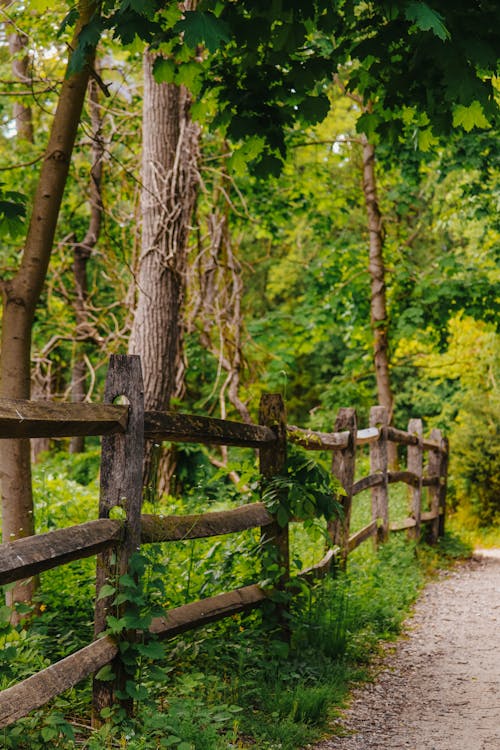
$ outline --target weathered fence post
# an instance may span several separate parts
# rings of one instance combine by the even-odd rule
[[[440,537],[444,536],[446,519],[446,506],[447,484],[449,453],[449,443],[448,439],[441,436],[441,453],[440,476],[439,514],[439,535]]]
[[[408,530],[409,537],[418,541],[420,537],[422,505],[422,489],[423,467],[423,427],[421,419],[410,419],[408,425],[408,433],[415,435],[418,439],[418,445],[408,445],[407,452],[407,469],[418,476],[418,484],[412,486],[412,494],[411,513],[415,521],[415,526]]]
[[[351,408],[340,408],[335,423],[335,432],[349,431],[349,437],[347,446],[333,452],[332,463],[332,473],[340,482],[346,494],[339,497],[343,512],[343,516],[328,523],[328,531],[333,544],[340,547],[340,557],[341,567],[345,569],[347,562],[352,500],[352,490],[355,474],[357,423],[356,409]]]
[[[286,444],[286,411],[281,394],[262,394],[259,411],[259,423],[272,429],[276,436],[276,441],[259,449],[260,471],[262,486],[265,491],[266,482],[285,472],[287,451]],[[289,562],[289,528],[287,523],[283,528],[275,518],[273,523],[262,528],[261,535],[264,549],[279,567],[279,575],[276,587],[277,597],[276,612],[277,618],[283,637],[289,639],[289,626],[288,607],[286,587],[290,577]]]
[[[388,415],[386,407],[380,406],[373,406],[370,411],[370,427],[376,427],[379,431],[379,440],[370,444],[370,470],[372,474],[381,474],[383,483],[372,488],[371,492],[372,502],[372,520],[377,521],[377,542],[382,542],[387,540],[389,532],[388,475],[387,437]]]
[[[439,520],[441,485],[441,473],[442,453],[440,448],[431,448],[429,451],[428,464],[427,462],[429,476],[434,477],[438,477],[438,483],[430,486],[429,488],[430,510],[435,516],[430,525],[429,536],[429,540],[431,544],[437,543],[439,535]],[[437,429],[433,429],[430,435],[430,439],[440,445],[442,441],[441,431]]]
[[[142,470],[144,451],[144,409],[143,384],[140,358],[136,356],[113,355],[110,360],[105,389],[105,403],[112,403],[119,396],[125,397],[129,405],[129,419],[126,433],[102,437],[102,447],[99,518],[108,518],[112,509],[116,507],[123,509],[125,519],[123,539],[116,549],[101,553],[97,559],[95,621],[95,634],[96,638],[106,627],[106,618],[111,612],[111,605],[114,595],[98,598],[103,586],[107,584],[117,588],[120,576],[126,573],[130,558],[140,547],[140,519],[142,499]],[[102,709],[111,705],[116,691],[125,689],[125,671],[119,655],[112,664],[115,677],[113,681],[101,681],[94,679],[93,692],[93,721],[98,725]],[[132,709],[132,699],[121,702],[129,713]],[[135,633],[129,632],[124,637],[133,640]]]

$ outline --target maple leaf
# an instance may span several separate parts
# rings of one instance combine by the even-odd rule
[[[431,31],[444,42],[451,37],[445,25],[443,16],[429,7],[426,3],[416,0],[409,3],[405,12],[405,16],[409,21],[413,21],[420,30],[425,31]]]
[[[470,132],[474,127],[485,128],[491,128],[490,124],[484,114],[482,106],[480,102],[475,99],[469,106],[459,105],[454,108],[453,115],[453,127],[462,126],[466,132]]]
[[[210,52],[214,52],[220,47],[222,43],[228,42],[230,38],[229,29],[226,23],[219,19],[212,12],[187,11],[183,19],[176,24],[175,30],[184,33],[184,39],[187,45],[194,49],[199,44],[204,44]]]

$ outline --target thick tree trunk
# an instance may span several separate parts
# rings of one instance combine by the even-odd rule
[[[141,355],[145,392],[145,408],[164,410],[169,407],[171,399],[181,397],[184,388],[183,327],[183,309],[188,235],[199,183],[198,160],[199,127],[190,120],[190,97],[187,89],[171,84],[158,84],[153,77],[154,54],[146,50],[144,61],[142,188],[142,241],[137,278],[137,301],[129,345],[129,353]],[[155,485],[155,470],[151,444],[146,449],[144,476],[146,486]]]
[[[388,410],[389,421],[392,421],[394,402],[390,378],[388,332],[389,323],[387,310],[386,297],[385,269],[383,253],[384,239],[383,221],[378,199],[375,166],[375,148],[364,135],[362,139],[363,151],[363,188],[367,213],[369,236],[369,272],[371,280],[371,325],[373,333],[373,348],[378,402]],[[394,468],[397,464],[397,453],[395,444],[389,444],[389,460],[390,468]]]
[[[72,370],[71,389],[71,401],[79,403],[84,401],[86,394],[85,384],[87,372],[87,366],[81,349],[85,341],[95,340],[89,319],[87,307],[88,289],[87,266],[93,250],[97,244],[100,234],[103,211],[101,188],[104,147],[101,130],[102,126],[98,97],[98,85],[93,78],[89,83],[89,103],[92,127],[92,165],[90,175],[90,216],[88,228],[83,241],[75,245],[73,267],[75,286],[75,295],[74,306],[76,321],[76,352]],[[83,436],[72,437],[70,444],[70,453],[79,453],[84,451],[85,440]]]
[[[25,245],[19,269],[13,278],[2,283],[3,300],[2,353],[0,368],[0,397],[26,399],[30,397],[30,367],[31,333],[35,310],[47,272],[60,207],[85,94],[89,73],[86,68],[80,72],[72,74],[63,81],[46,153],[42,166],[36,191]],[[2,506],[3,540],[8,541],[32,534],[34,529],[29,441],[5,440],[0,455],[0,473],[2,484]],[[79,5],[80,15],[71,47],[76,47],[78,33],[94,12],[95,4],[83,1]],[[9,602],[30,600],[32,585],[19,584],[9,592]]]

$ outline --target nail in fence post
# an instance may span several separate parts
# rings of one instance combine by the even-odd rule
[[[377,543],[387,540],[389,532],[388,480],[387,473],[388,468],[387,443],[388,412],[385,406],[373,406],[370,411],[370,427],[375,427],[379,429],[380,435],[378,441],[370,444],[370,473],[375,474],[380,474],[383,479],[382,484],[373,487],[371,491],[372,503],[372,520],[377,521],[378,526],[377,533]]]
[[[409,419],[408,428],[408,433],[417,436],[419,441],[417,445],[408,445],[407,452],[407,469],[418,476],[418,484],[412,487],[411,515],[415,519],[416,525],[408,530],[408,536],[418,541],[420,537],[422,504],[422,489],[423,467],[423,430],[422,419]]]
[[[431,485],[429,489],[430,509],[436,516],[432,521],[430,525],[429,540],[431,544],[437,543],[439,535],[439,517],[441,486],[440,481],[439,484]],[[441,479],[441,472],[442,454],[440,449],[430,449],[428,459],[428,472],[429,476],[437,476]],[[442,438],[441,431],[437,429],[433,429],[430,435],[430,439],[436,443],[441,444]]]
[[[130,557],[140,548],[140,519],[142,499],[142,468],[144,452],[144,398],[141,365],[139,356],[113,355],[110,360],[105,389],[105,403],[111,404],[119,396],[125,396],[129,405],[129,418],[126,432],[103,437],[102,443],[99,518],[109,518],[111,509],[118,507],[123,509],[125,519],[123,539],[116,549],[100,553],[97,558],[95,620],[95,637],[106,628],[106,617],[112,612],[111,605],[114,596],[98,599],[102,585],[109,584],[116,587],[119,577],[127,572]],[[116,690],[124,690],[125,680],[125,671],[119,655],[112,664],[115,677],[114,681],[99,681],[94,679],[93,690],[93,723],[99,725],[101,709],[112,706]],[[121,702],[130,714],[132,708],[132,700],[126,700]],[[133,641],[135,634],[129,631],[124,637]]]
[[[328,523],[328,530],[333,546],[340,546],[341,566],[344,570],[347,564],[348,546],[352,501],[352,490],[355,474],[357,423],[356,409],[351,408],[340,408],[335,423],[335,432],[349,431],[349,439],[347,447],[334,451],[332,459],[332,473],[340,482],[346,494],[338,497],[343,510],[343,518],[337,518]]]
[[[259,411],[259,423],[271,428],[277,437],[276,441],[259,449],[261,483],[265,487],[266,481],[278,475],[283,475],[285,471],[287,451],[286,442],[286,411],[281,394],[262,394]],[[271,554],[274,547],[276,560],[281,572],[277,586],[278,602],[276,608],[277,619],[284,639],[289,640],[290,634],[289,629],[288,606],[286,600],[286,587],[290,577],[289,564],[289,529],[288,524],[283,528],[276,520],[271,524],[262,528],[262,540],[264,545]]]

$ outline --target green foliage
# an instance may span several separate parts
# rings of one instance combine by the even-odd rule
[[[328,521],[341,513],[341,506],[336,498],[338,494],[342,492],[340,485],[329,472],[311,458],[306,451],[293,446],[289,446],[284,475],[277,475],[263,481],[262,498],[268,510],[275,515],[279,525],[283,527],[293,518],[300,519],[306,522],[305,526],[311,528],[311,522],[317,519],[324,519]]]
[[[454,484],[455,496],[466,498],[482,525],[496,525],[500,517],[500,398],[497,391],[479,393],[471,393],[463,405],[458,418],[458,424],[453,434],[452,445],[452,462],[451,471]]]
[[[1,182],[0,185],[0,236],[7,235],[13,237],[17,237],[24,231],[24,221],[26,214],[26,196],[18,191],[10,190],[6,190]]]

